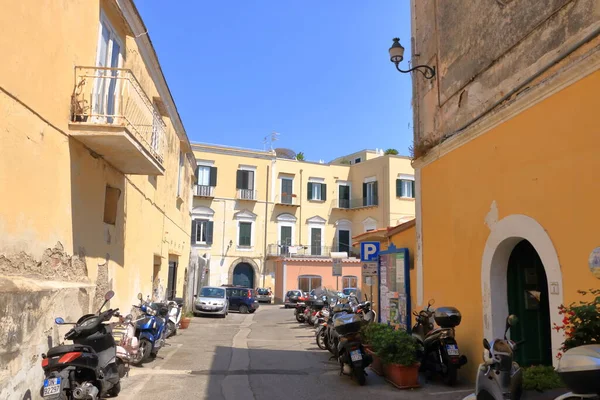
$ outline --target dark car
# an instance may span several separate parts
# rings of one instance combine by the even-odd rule
[[[291,307],[295,307],[296,303],[298,302],[299,298],[303,296],[303,293],[299,290],[291,290],[286,293],[284,300],[284,307],[286,308]]]
[[[250,313],[254,313],[258,309],[259,305],[257,300],[253,289],[249,288],[227,285],[222,285],[226,288],[227,296],[229,303],[229,310],[234,311],[238,311],[243,314]]]

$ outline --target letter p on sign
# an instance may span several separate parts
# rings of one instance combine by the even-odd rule
[[[380,249],[380,242],[361,242],[361,262],[377,262]]]

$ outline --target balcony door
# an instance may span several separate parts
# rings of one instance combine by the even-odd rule
[[[338,189],[339,201],[339,208],[350,208],[350,186],[344,185],[339,185]]]
[[[316,256],[321,256],[322,254],[322,229],[320,228],[311,228],[311,255]]]
[[[292,226],[280,226],[280,237],[281,255],[287,256],[289,252],[289,248],[292,244]]]
[[[113,123],[120,105],[120,100],[118,95],[120,86],[118,81],[120,76],[116,68],[122,67],[122,51],[123,47],[114,30],[103,13],[101,17],[99,31],[99,40],[97,52],[94,91],[92,95],[92,99],[93,121],[99,123]]]

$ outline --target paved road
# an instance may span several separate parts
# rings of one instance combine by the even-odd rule
[[[170,400],[178,399],[243,400],[250,399],[289,400],[346,398],[351,399],[375,398],[382,399],[462,399],[467,393],[467,388],[448,388],[443,386],[429,385],[423,389],[411,391],[398,391],[371,371],[367,379],[367,386],[360,387],[348,377],[338,375],[338,364],[329,360],[329,353],[318,349],[315,343],[313,330],[298,324],[293,317],[293,312],[274,305],[260,307],[257,313],[246,315],[231,313],[226,319],[206,318],[194,318],[188,330],[180,330],[177,336],[169,339],[170,346],[163,348],[156,359],[140,368],[133,367],[129,377],[124,379],[120,399]]]

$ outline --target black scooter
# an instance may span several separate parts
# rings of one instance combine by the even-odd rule
[[[75,323],[66,323],[61,317],[54,319],[57,325],[69,324],[76,325],[64,335],[66,340],[72,340],[74,344],[57,346],[48,350],[47,354],[42,354],[42,366],[46,378],[40,391],[41,396],[46,400],[96,400],[106,396],[116,396],[120,391],[120,379],[116,362],[116,345],[109,325],[102,324],[118,314],[118,309],[111,309],[101,312],[105,305],[114,295],[114,291],[108,291],[105,296],[105,301],[100,308],[97,314],[89,314],[82,317]]]
[[[461,320],[461,315],[458,309],[451,307],[441,307],[435,310],[435,313],[429,309],[436,301],[430,300],[426,309],[419,312],[413,312],[416,318],[416,322],[412,330],[412,334],[420,344],[422,348],[420,356],[421,360],[421,370],[430,374],[437,374],[441,375],[445,383],[450,386],[454,385],[457,380],[458,369],[467,363],[467,359],[465,355],[460,355],[458,345],[455,339],[455,332],[454,328],[460,324]],[[435,329],[431,321],[432,315],[439,328]]]

